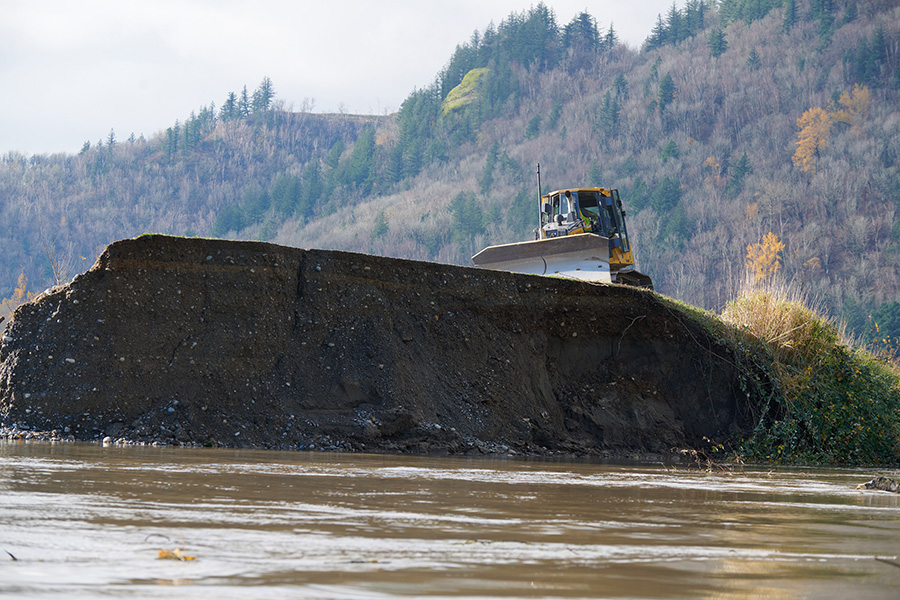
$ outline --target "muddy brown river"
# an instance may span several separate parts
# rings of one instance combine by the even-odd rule
[[[678,467],[490,459],[435,458],[0,442],[0,596],[14,598],[313,598],[320,599],[445,598],[900,598],[900,494],[855,490],[855,485],[885,472],[858,470],[769,470],[705,471]],[[177,551],[190,561],[159,557]]]

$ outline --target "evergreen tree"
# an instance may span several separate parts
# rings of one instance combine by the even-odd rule
[[[615,31],[612,23],[611,22],[609,28],[604,39],[604,45],[606,50],[609,51],[613,49],[619,43],[619,39],[618,35]]]
[[[810,20],[817,20],[819,23],[817,30],[819,37],[823,40],[828,39],[834,30],[835,18],[835,9],[833,0],[810,0],[809,7],[810,5],[809,14]]]
[[[666,45],[675,45],[705,29],[706,25],[707,0],[688,0],[685,10],[679,10],[674,1],[665,18],[659,15],[650,36],[645,43],[645,50],[651,50]],[[723,0],[723,4],[727,4],[727,0]],[[711,4],[715,7],[715,1]]]
[[[205,125],[206,121],[203,116],[199,116],[192,111],[190,116],[184,127],[183,134],[184,142],[182,150],[185,151],[198,147],[205,134]],[[201,114],[205,114],[205,111],[201,111]]]
[[[605,132],[609,136],[615,136],[618,130],[620,114],[620,107],[617,95],[615,98],[609,90],[604,95],[603,103],[601,107],[601,117]]]
[[[498,159],[499,151],[499,143],[495,141],[488,152],[482,174],[479,180],[479,187],[482,194],[487,196],[493,187],[494,177],[494,170]]]
[[[246,85],[244,85],[242,89],[241,95],[238,104],[238,114],[240,118],[244,118],[249,116],[251,107],[250,99],[248,93]]]
[[[359,136],[347,161],[345,183],[351,184],[364,193],[369,193],[376,178],[376,155],[375,132],[373,127],[366,127]]]
[[[305,218],[311,217],[315,209],[325,192],[325,182],[321,172],[321,168],[317,160],[311,160],[306,166],[302,176],[301,192],[298,205],[295,211],[296,215]]]
[[[720,19],[725,23],[729,23],[740,20],[748,24],[763,18],[773,9],[782,5],[783,0],[721,0],[719,7],[719,11]]]
[[[179,141],[181,129],[180,123],[177,119],[174,125],[175,126],[167,128],[163,140],[163,152],[167,159],[171,159],[175,155],[179,148]]]
[[[442,113],[441,104],[440,86],[436,84],[430,88],[415,90],[402,104],[398,113],[400,157],[401,177],[412,177],[418,174],[425,161],[425,152]]]
[[[376,216],[372,235],[373,239],[377,239],[386,236],[389,231],[389,227],[384,210],[381,210]]]
[[[652,29],[650,35],[645,43],[645,50],[649,51],[650,50],[657,49],[669,42],[668,31],[661,14],[658,14],[656,23]]]
[[[219,238],[224,236],[230,232],[238,232],[245,228],[245,220],[243,212],[238,205],[231,205],[219,211],[210,229],[210,234],[212,237]]]
[[[687,38],[684,31],[682,14],[673,0],[673,1],[666,19],[666,28],[668,32],[668,38],[672,44],[676,44]]]
[[[725,191],[732,197],[736,197],[743,190],[744,180],[747,175],[752,174],[753,170],[746,153],[744,153],[741,158],[731,169],[730,179]]]
[[[244,215],[246,226],[259,222],[264,214],[269,208],[271,204],[271,200],[267,190],[257,187],[250,187],[245,190],[240,205]]]
[[[851,1],[847,6],[844,13],[843,24],[850,23],[854,21],[858,18],[858,8],[856,2]]]
[[[660,151],[659,155],[660,159],[664,162],[671,158],[680,158],[681,154],[680,150],[674,140],[670,139],[667,145]]]
[[[484,214],[482,209],[473,193],[460,192],[450,203],[452,238],[456,241],[461,243],[485,232]]]
[[[658,105],[660,113],[664,113],[669,105],[674,99],[676,92],[676,88],[671,74],[667,73],[660,83],[658,98]]]
[[[881,65],[888,59],[888,41],[883,24],[879,24],[874,33],[871,44],[871,49],[872,59],[876,66],[876,76],[880,75]]]
[[[509,99],[515,100],[519,94],[519,78],[513,70],[509,61],[504,58],[500,58],[493,62],[486,84],[486,93],[484,97],[485,102],[480,115],[481,121],[500,116],[505,108],[515,108],[505,106]]]
[[[537,138],[540,132],[541,115],[536,115],[530,119],[526,127],[525,134],[525,139],[532,139]]]
[[[640,169],[636,159],[635,159],[634,155],[629,155],[622,165],[621,169],[623,174],[630,177],[635,175]]]
[[[541,2],[522,15],[513,14],[500,25],[499,32],[501,39],[501,45],[511,60],[525,67],[536,65],[540,71],[553,67],[557,62],[559,56],[557,52],[559,33],[553,11]]]
[[[615,91],[616,98],[620,100],[625,100],[629,97],[628,90],[628,82],[623,73],[619,73],[613,83],[613,88]]]
[[[341,139],[337,139],[330,149],[325,159],[325,164],[331,168],[334,169],[338,167],[340,159],[344,151],[344,144]]]
[[[219,118],[224,121],[229,121],[238,118],[239,114],[237,95],[233,92],[229,92],[228,96],[220,109]]]
[[[688,0],[685,10],[685,25],[691,36],[692,35],[705,29],[706,4],[704,0]]]
[[[867,37],[863,37],[859,43],[855,52],[852,56],[852,65],[853,79],[857,82],[871,84],[875,74],[875,65],[874,56],[870,48]]]
[[[679,190],[677,202],[667,216],[663,224],[659,237],[670,250],[682,250],[686,239],[690,237],[690,229],[686,211],[683,202],[680,201],[681,194]]]
[[[275,179],[270,192],[271,202],[276,214],[282,219],[294,214],[300,199],[302,189],[301,182],[298,178],[282,174]]]
[[[424,137],[414,137],[411,141],[404,149],[403,162],[403,178],[411,178],[419,174],[424,165],[425,153],[425,145],[426,141]]]
[[[111,129],[107,137],[107,156],[109,160],[108,162],[104,161],[104,171],[107,173],[111,165],[113,154],[114,147],[117,142],[114,131],[115,130]]]
[[[758,70],[761,65],[761,59],[756,49],[757,48],[753,48],[748,56],[747,63],[748,68],[752,71]]]
[[[449,92],[462,81],[465,76],[471,69],[487,65],[483,64],[479,61],[478,47],[472,45],[478,43],[480,37],[477,31],[473,35],[472,43],[467,45],[458,45],[446,67],[441,72],[438,77],[442,97],[446,97]]]
[[[809,0],[809,20],[819,20],[826,19],[833,16],[834,7],[833,0]]]
[[[636,177],[629,189],[625,192],[629,202],[629,206],[633,208],[635,212],[639,212],[647,206],[651,202],[652,193],[647,184],[642,177]]]
[[[430,162],[445,162],[450,159],[449,150],[443,137],[434,137],[429,143],[426,154],[426,159]]]
[[[718,28],[713,28],[710,32],[708,42],[708,46],[712,57],[717,58],[727,50],[727,41],[724,32]]]
[[[402,177],[403,159],[403,147],[398,143],[393,146],[388,153],[382,174],[382,185],[386,187],[400,181]]]
[[[558,99],[555,99],[548,117],[547,130],[552,130],[556,128],[558,121],[561,116],[562,112],[562,101]]]
[[[600,44],[600,37],[595,19],[588,12],[583,12],[578,15],[568,24],[563,28],[563,47],[567,49],[580,50],[592,52],[596,52],[599,48]]]
[[[785,33],[789,33],[792,28],[796,25],[798,19],[797,12],[796,0],[785,0],[782,24],[782,31]]]
[[[268,111],[274,98],[274,89],[270,77],[264,77],[257,88],[253,93],[252,98],[252,113],[258,113]]]
[[[650,81],[657,81],[659,77],[659,73],[658,69],[662,62],[661,56],[657,56],[657,58],[651,67],[650,74]]]
[[[665,177],[654,190],[650,199],[651,205],[658,214],[662,215],[666,214],[678,205],[682,196],[681,184],[678,180]]]
[[[875,31],[871,43],[865,35],[859,41],[856,49],[846,51],[843,60],[847,75],[850,82],[861,83],[872,86],[882,86],[890,83],[889,77],[891,73],[886,71],[886,67],[889,63],[889,44],[883,26],[879,26]]]

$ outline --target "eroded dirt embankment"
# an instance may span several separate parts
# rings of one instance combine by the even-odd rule
[[[746,430],[745,400],[727,351],[651,293],[635,289],[331,251],[296,249],[261,243],[146,236],[109,245],[90,271],[17,310],[0,347],[0,418],[4,424],[64,432],[78,439],[103,438],[278,448],[308,448],[382,452],[476,452],[561,453],[618,456],[700,446],[704,437],[726,442]]]

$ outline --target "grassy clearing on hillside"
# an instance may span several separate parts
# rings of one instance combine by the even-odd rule
[[[804,298],[783,288],[750,289],[727,305],[720,318],[730,327],[725,330],[730,341],[757,371],[762,370],[775,385],[770,391],[763,390],[760,379],[749,374],[744,380],[756,389],[758,420],[754,433],[742,446],[741,451],[747,459],[780,462],[799,462],[838,465],[900,465],[900,366],[854,345],[843,337],[839,326],[809,308]]]
[[[491,70],[487,68],[476,68],[469,71],[464,77],[461,83],[452,89],[448,94],[442,104],[443,114],[446,115],[455,110],[460,109],[475,101],[477,98],[478,91],[485,77]]]

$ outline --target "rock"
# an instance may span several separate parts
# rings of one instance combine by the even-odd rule
[[[900,493],[900,482],[886,477],[876,477],[876,478],[868,482],[856,486],[856,489],[872,489],[896,493]]]

